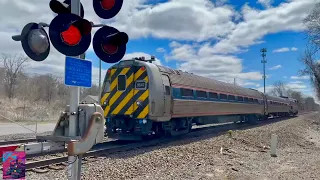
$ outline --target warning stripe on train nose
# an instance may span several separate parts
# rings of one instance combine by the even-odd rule
[[[145,104],[148,100],[149,90],[138,90],[134,89],[134,82],[137,80],[145,80],[148,85],[147,71],[134,67],[128,68],[118,69],[113,73],[111,70],[111,78],[110,93],[106,93],[102,98],[100,102],[109,101],[108,105],[105,107],[104,114],[106,116],[114,115],[118,114],[122,115],[126,114],[129,115],[133,114],[136,118],[137,116],[141,117],[144,115],[143,119],[148,113],[148,108],[143,107],[140,113],[138,108],[134,108],[132,105],[136,103],[136,100],[143,100],[141,105]],[[117,91],[117,76],[124,73],[127,77],[126,84],[126,90],[122,92],[123,91]]]

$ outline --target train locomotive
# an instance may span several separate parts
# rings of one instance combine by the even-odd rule
[[[284,117],[298,114],[298,106],[296,100],[287,98],[270,96],[256,90],[242,87],[208,78],[158,65],[153,63],[154,57],[149,60],[144,60],[144,58],[135,58],[128,60],[123,60],[108,69],[103,84],[101,98],[101,103],[106,121],[106,133],[108,137],[126,140],[139,140],[150,137],[171,136],[184,134],[189,132],[194,124],[199,125],[217,123],[228,121],[241,122],[254,122],[260,120],[266,119],[271,116]]]

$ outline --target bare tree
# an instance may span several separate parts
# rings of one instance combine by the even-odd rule
[[[45,75],[41,75],[36,77],[35,80],[38,86],[38,88],[37,92],[38,96],[37,100],[42,100],[46,101],[50,104],[57,94],[58,90],[58,81],[56,77],[51,74],[47,74]]]
[[[25,66],[28,59],[27,57],[20,55],[17,54],[13,55],[6,54],[2,54],[1,59],[4,68],[5,68],[4,87],[6,95],[11,99],[15,96],[15,92],[17,87],[18,81],[18,77],[22,72]]]
[[[310,111],[310,110],[315,111],[313,110],[317,110],[317,107],[315,102],[313,98],[311,97],[306,97],[305,99],[305,103],[306,109]]]
[[[307,28],[308,37],[311,42],[311,44],[315,44],[317,46],[317,50],[319,50],[320,46],[320,3],[317,3],[314,8],[308,16],[304,19],[304,23]]]
[[[304,101],[304,99],[302,93],[298,91],[288,90],[287,93],[288,93],[288,97],[295,99],[300,103],[303,103]]]
[[[319,59],[320,41],[320,3],[318,3],[314,8],[310,14],[304,19],[304,23],[307,28],[307,34],[309,39],[309,43],[306,48],[300,60],[301,60],[305,67],[304,69],[300,71],[301,75],[306,75],[310,76],[310,78],[311,82],[315,89],[317,93],[318,98],[320,99],[320,63],[316,61]]]
[[[87,96],[88,95],[98,96],[99,90],[98,86],[93,84],[91,88],[81,88],[81,98],[83,98]]]
[[[320,80],[320,63],[317,62],[317,48],[314,46],[308,45],[303,54],[300,60],[305,65],[304,69],[300,70],[300,74],[303,75],[307,75],[310,77],[311,83],[315,89],[318,95],[318,98],[320,98],[320,86],[319,88]]]
[[[287,87],[285,83],[281,81],[278,81],[273,84],[273,88],[270,90],[270,94],[276,96],[286,96],[287,94]]]
[[[0,96],[4,95],[5,93],[4,85],[5,83],[4,84],[5,80],[5,68],[4,67],[0,67]]]
[[[60,80],[58,81],[57,90],[58,88],[57,94],[59,99],[62,103],[64,105],[68,104],[70,99],[70,96],[68,96],[70,91],[70,88],[67,86],[63,84],[62,80]]]

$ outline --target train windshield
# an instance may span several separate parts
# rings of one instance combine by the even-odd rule
[[[110,92],[110,82],[107,78],[107,81],[106,79],[103,85],[103,93],[107,93]]]

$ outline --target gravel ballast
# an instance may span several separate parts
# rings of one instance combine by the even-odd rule
[[[12,134],[4,135],[0,136],[0,141],[9,141],[14,140],[27,139],[36,138],[36,134],[35,133],[20,133],[18,134]],[[52,131],[47,131],[49,132],[39,133],[37,135],[41,136],[50,135],[52,134]]]
[[[320,113],[317,112],[273,123],[267,125],[244,130],[234,131],[215,137],[208,135],[185,140],[181,140],[159,146],[138,149],[106,156],[82,165],[82,179],[137,179],[141,180],[150,179],[237,179],[249,180],[264,179],[320,179]],[[61,171],[50,170],[49,172],[42,174],[31,172],[27,172],[27,179],[67,179],[66,169]],[[270,157],[270,144],[271,134],[276,134],[278,138],[277,157]]]

